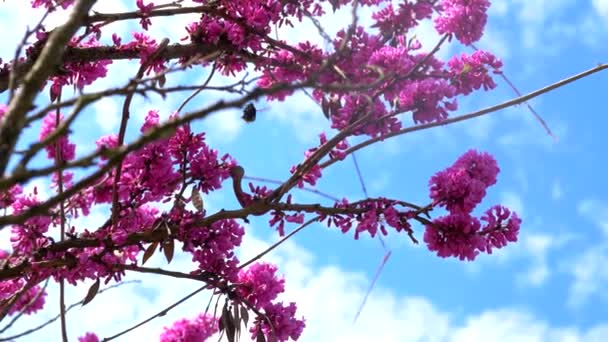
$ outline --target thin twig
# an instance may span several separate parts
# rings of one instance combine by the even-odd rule
[[[201,92],[205,89],[212,78],[215,72],[217,67],[217,63],[213,63],[210,73],[205,81],[201,87],[192,93],[189,97],[185,99],[179,107],[178,107],[177,111],[179,114],[189,101],[190,101]]]
[[[210,288],[210,285],[206,285],[201,287],[193,292],[184,297],[173,304],[146,319],[135,325],[112,336],[103,339],[102,342],[107,342],[117,338],[151,321],[156,318],[161,317],[167,314],[171,310],[189,299],[200,292],[206,289]]]

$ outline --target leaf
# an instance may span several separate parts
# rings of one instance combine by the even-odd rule
[[[194,206],[198,211],[199,213],[203,213],[204,209],[204,203],[200,194],[198,190],[196,187],[192,187],[191,196],[192,202]]]
[[[256,342],[266,342],[265,336],[264,335],[261,329],[258,329],[257,335],[256,338]]]
[[[240,312],[243,321],[245,325],[246,328],[248,323],[249,317],[248,310],[243,306],[240,308],[241,314]]]
[[[166,81],[166,77],[163,73],[163,75],[159,76],[158,81],[158,85],[159,83],[160,88],[164,88]]]
[[[236,326],[236,331],[237,337],[240,337],[240,333],[241,323],[239,306],[238,305],[234,305],[233,308],[233,312],[234,322]]]
[[[157,248],[159,244],[158,242],[154,242],[146,249],[143,256],[142,265],[145,264],[148,259],[153,255]]]
[[[83,306],[87,304],[92,301],[97,294],[99,290],[100,286],[100,280],[99,278],[94,282],[96,283],[92,284],[87,293],[87,294],[84,299],[82,305]]]
[[[167,260],[167,261],[169,264],[172,260],[174,253],[174,245],[175,247],[174,241],[173,239],[169,239],[163,243],[163,251]]]
[[[228,341],[233,342],[235,341],[236,331],[235,324],[232,317],[230,312],[228,309],[227,305],[225,305],[222,313],[221,320],[223,321],[226,334]]]

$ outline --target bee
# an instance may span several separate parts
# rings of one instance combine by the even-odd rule
[[[257,110],[253,104],[254,103],[250,103],[245,106],[245,107],[243,111],[242,119],[246,122],[250,123],[255,121],[257,112]]]
[[[321,105],[322,111],[325,117],[330,120],[332,116],[336,115],[338,111],[341,107],[340,99],[337,95],[332,95],[327,100],[324,96],[322,99]]]

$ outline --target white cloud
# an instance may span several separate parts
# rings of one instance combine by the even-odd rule
[[[95,115],[95,119],[102,132],[106,133],[115,131],[118,126],[119,122],[119,115],[120,111],[117,103],[114,99],[110,97],[105,98],[101,99],[94,104]]]
[[[594,199],[585,199],[580,201],[578,205],[578,213],[586,219],[592,222],[598,226],[604,233],[604,234],[608,235],[608,204],[602,200]]]
[[[605,300],[608,299],[608,293],[605,286],[608,282],[608,268],[605,267],[608,263],[608,246],[604,245],[588,249],[583,253],[564,265],[566,270],[574,279],[570,289],[568,304],[573,307],[580,307],[588,301],[592,296],[597,295]]]
[[[547,257],[549,250],[557,245],[557,240],[548,235],[540,234],[530,234],[525,236],[522,242],[524,251],[529,255],[531,260],[529,268],[522,272],[518,273],[516,277],[517,281],[520,286],[542,286],[551,274],[547,260]]]
[[[553,252],[560,249],[567,243],[572,241],[574,237],[568,234],[551,234],[535,232],[531,232],[526,228],[535,224],[526,224],[520,233],[519,241],[516,244],[494,251],[492,255],[487,255],[483,254],[478,257],[478,261],[466,265],[470,272],[479,272],[487,265],[505,264],[524,259],[526,267],[517,270],[514,275],[515,283],[519,288],[537,287],[541,287],[547,282],[554,272],[554,267],[550,262],[549,255]]]
[[[592,0],[592,3],[594,8],[597,13],[605,19],[608,20],[608,1],[606,0]]]
[[[318,134],[323,131],[327,131],[329,127],[328,121],[323,115],[318,105],[310,98],[302,92],[298,92],[289,98],[289,101],[281,102],[272,102],[268,103],[268,110],[260,115],[267,115],[271,118],[278,119],[285,124],[290,126],[292,132],[301,142],[309,144],[318,144]]]

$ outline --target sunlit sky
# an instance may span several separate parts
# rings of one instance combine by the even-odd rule
[[[471,262],[438,258],[423,245],[413,245],[407,236],[391,233],[384,239],[391,255],[356,323],[352,321],[386,252],[378,239],[360,238],[318,225],[305,229],[266,260],[278,263],[287,283],[283,299],[296,302],[308,325],[300,341],[608,341],[608,182],[605,176],[608,117],[605,104],[608,74],[602,72],[535,99],[530,103],[558,138],[552,139],[525,106],[518,106],[474,120],[394,138],[356,153],[369,196],[384,196],[427,205],[429,177],[471,148],[492,152],[501,168],[497,184],[490,188],[480,210],[501,203],[517,211],[523,219],[519,243]],[[486,32],[478,47],[494,52],[505,63],[504,72],[523,94],[608,61],[608,0],[494,0]],[[302,92],[282,103],[258,101],[258,120],[248,125],[241,120],[239,111],[223,111],[193,126],[206,132],[210,146],[235,157],[248,175],[283,181],[289,174],[289,167],[302,161],[304,150],[317,144],[320,131],[333,135],[320,109]],[[90,304],[67,314],[71,339],[91,331],[105,338],[155,313],[199,286],[194,282],[134,274],[126,278],[144,280],[139,284],[129,284],[101,295]],[[74,138],[78,155],[94,149],[94,137],[118,132],[121,98],[108,98],[94,105],[75,125]],[[0,4],[0,59],[9,60],[26,24],[41,13],[28,9],[26,1],[8,0]],[[327,170],[316,189],[336,197],[356,200],[365,198],[351,157]],[[195,316],[206,307],[209,294],[203,294],[118,341],[152,340],[177,318]],[[148,109],[159,109],[165,119],[189,94],[167,97],[135,98],[129,138],[133,139]],[[280,237],[262,218],[248,224],[241,259],[255,255]],[[513,98],[516,94],[499,78],[497,90],[480,92],[460,101],[459,115]],[[183,28],[190,17],[152,19],[151,35],[170,35],[174,43],[185,35]],[[57,287],[50,284],[47,308],[35,317],[24,318],[10,330],[14,334],[58,314]],[[138,61],[114,63],[107,79],[98,82],[89,89],[101,89],[133,75]],[[324,45],[313,26],[307,23],[288,32],[280,31],[278,37],[291,41],[309,40]],[[221,191],[204,199],[208,211],[238,206],[230,191]],[[350,21],[348,8],[322,20],[330,34]],[[151,263],[169,269],[189,271],[192,267],[187,256],[178,256],[170,266],[157,255]],[[73,223],[82,228],[98,227],[108,212],[99,210]],[[23,340],[59,340],[59,324],[54,324]],[[202,68],[168,80],[172,84],[203,81],[207,73]],[[131,1],[103,1],[97,8],[106,13],[132,8]],[[225,94],[203,92],[185,110],[196,110]],[[429,50],[439,38],[429,25],[419,28],[418,36]],[[293,192],[296,201],[330,203],[325,199],[308,192]],[[466,50],[454,43],[439,52],[442,59]],[[83,299],[87,286],[69,289],[68,298],[72,301]],[[121,24],[109,26],[126,38],[137,25]],[[27,186],[48,192],[48,181],[40,180]],[[8,229],[0,231],[0,247],[8,244]],[[422,242],[423,228],[415,225],[415,236]],[[24,136],[37,137],[37,126]]]

